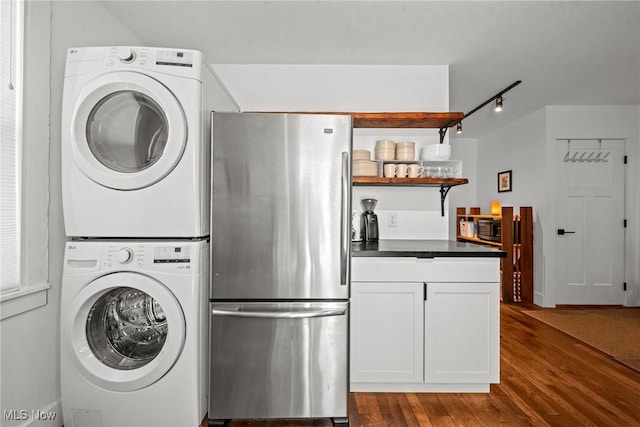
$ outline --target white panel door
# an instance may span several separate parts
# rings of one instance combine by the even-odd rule
[[[351,292],[351,356],[350,381],[354,383],[361,382],[370,383],[374,382],[399,383],[423,382],[423,317],[424,283],[391,282],[385,283],[361,282],[353,282]]]
[[[624,226],[624,141],[616,140],[567,140],[557,142],[556,151],[557,190],[556,211],[556,222],[558,229],[555,236],[557,253],[556,266],[556,304],[586,304],[619,305],[624,303]]]
[[[500,356],[499,306],[500,288],[499,283],[436,283],[428,282],[426,287],[425,316],[425,383],[498,383]]]

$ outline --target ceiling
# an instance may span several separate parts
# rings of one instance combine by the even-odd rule
[[[104,5],[146,45],[200,49],[209,63],[224,64],[370,64],[393,65],[450,65],[450,110],[466,113],[519,79],[523,82],[504,96],[504,110],[497,114],[488,106],[476,112],[463,122],[465,138],[477,138],[547,105],[640,105],[640,2],[634,1],[451,1],[229,1],[206,0],[202,1],[105,1]]]

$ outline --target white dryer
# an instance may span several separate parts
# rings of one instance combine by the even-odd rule
[[[66,243],[61,296],[61,396],[65,427],[198,427],[205,416],[207,407],[208,275],[209,243],[205,241],[74,241]]]
[[[165,237],[201,237],[209,234],[210,170],[210,111],[238,111],[239,107],[198,51],[139,47],[91,47],[68,49],[66,61],[62,113],[62,194],[66,235],[77,237]]]

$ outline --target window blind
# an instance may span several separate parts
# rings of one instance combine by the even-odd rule
[[[21,146],[22,111],[22,57],[23,1],[19,0],[0,1],[0,114],[1,118],[0,141],[0,295],[18,289],[21,285]]]

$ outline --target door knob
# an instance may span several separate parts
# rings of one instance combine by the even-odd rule
[[[560,235],[571,234],[575,234],[575,232],[573,231],[567,231],[564,229],[557,229],[557,234]]]

